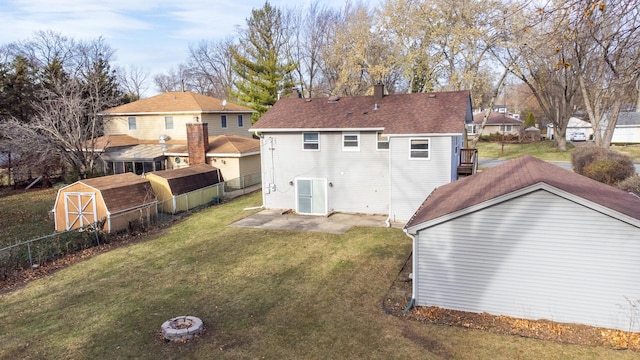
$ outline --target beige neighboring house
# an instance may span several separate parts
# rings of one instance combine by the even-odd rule
[[[148,172],[185,167],[191,165],[205,163],[219,168],[225,180],[260,172],[260,142],[250,133],[252,109],[211,97],[187,91],[177,91],[165,93],[106,110],[101,113],[104,120],[104,136],[97,139],[95,149],[100,155],[104,163],[104,174],[116,174],[130,172],[140,175]],[[199,145],[189,145],[190,140]],[[189,133],[189,129],[193,130],[190,138]],[[197,160],[189,159],[194,155]],[[198,155],[191,154],[190,149]]]
[[[251,134],[248,130],[251,126],[251,116],[255,111],[249,108],[211,97],[187,91],[174,91],[143,99],[106,110],[102,114],[104,121],[104,129],[105,135],[127,135],[140,140],[149,140],[158,142],[160,138],[178,140],[187,140],[185,128],[186,123],[197,122],[207,123],[210,137],[221,135],[236,135],[251,138]]]
[[[488,135],[497,133],[501,134],[518,135],[522,132],[523,125],[522,121],[511,116],[507,113],[501,112],[492,112],[489,117],[481,134],[482,135]],[[473,120],[473,124],[467,124],[467,135],[471,137],[475,136],[480,129],[485,113],[483,112],[474,114]]]

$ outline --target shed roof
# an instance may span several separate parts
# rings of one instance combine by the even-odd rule
[[[197,113],[208,113],[215,112],[219,113],[230,112],[241,112],[252,113],[256,111],[246,107],[228,102],[223,107],[223,100],[189,91],[172,91],[136,101],[103,111],[102,115],[129,115],[159,113],[174,113],[178,112]]]
[[[81,180],[78,182],[97,190],[101,193],[108,211],[112,214],[142,206],[156,201],[156,197],[150,185],[149,181],[132,173],[124,173],[120,174]]]
[[[220,181],[218,168],[216,168],[206,164],[200,164],[178,169],[157,171],[147,174],[160,177],[167,180],[172,194],[175,195],[179,195],[219,183]]]
[[[464,124],[471,121],[471,103],[469,91],[402,94],[385,95],[381,98],[365,96],[319,98],[282,98],[254,124],[252,131],[295,131],[299,129],[379,129],[388,134],[455,134],[462,133]]]
[[[640,198],[635,195],[591,179],[530,156],[526,155],[477,174],[440,187],[433,191],[423,203],[406,225],[406,229],[430,221],[476,206],[489,203],[502,197],[527,188],[535,189],[535,185],[544,184],[590,202],[631,218],[640,221]]]

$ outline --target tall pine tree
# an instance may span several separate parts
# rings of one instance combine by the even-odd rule
[[[252,15],[247,20],[247,28],[240,33],[241,50],[234,48],[232,52],[233,60],[233,67],[238,79],[234,84],[237,89],[231,93],[241,102],[258,112],[251,117],[253,123],[277,101],[279,92],[293,87],[292,75],[296,65],[286,61],[286,48],[288,38],[286,34],[286,21],[281,11],[266,2],[262,8],[252,10]]]

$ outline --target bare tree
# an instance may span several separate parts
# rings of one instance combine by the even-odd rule
[[[637,3],[632,1],[606,2],[597,2],[581,0],[576,0],[568,3],[560,10],[569,17],[569,27],[557,29],[570,34],[570,41],[567,45],[568,51],[573,52],[573,61],[565,64],[576,74],[580,88],[585,109],[593,126],[596,145],[609,148],[620,110],[624,102],[630,99],[640,75],[640,10]]]
[[[230,91],[233,87],[233,83],[235,79],[232,67],[232,51],[236,46],[232,37],[219,41],[201,41],[196,45],[190,46],[189,51],[190,54],[187,67],[192,82],[197,81],[205,94],[223,99],[230,99]]]
[[[149,73],[140,66],[134,65],[130,65],[126,68],[122,68],[118,69],[118,79],[124,93],[129,96],[129,101],[134,101],[139,100],[148,88]]]
[[[156,74],[153,79],[155,85],[157,90],[161,92],[177,91],[186,90],[191,90],[185,80],[187,73],[187,69],[186,65],[179,64],[177,69],[173,68],[169,69],[166,73],[160,74]]]

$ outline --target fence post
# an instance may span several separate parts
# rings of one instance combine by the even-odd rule
[[[99,238],[98,233],[98,222],[96,222],[94,226],[94,232],[96,239],[97,242],[97,246],[100,246]]]
[[[31,251],[30,246],[30,242],[27,243],[28,248],[28,252],[30,263],[30,268],[33,269],[33,264]]]

